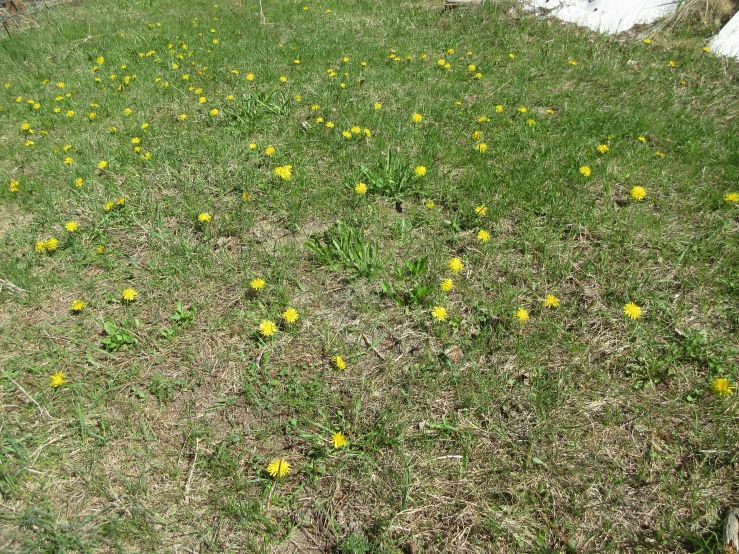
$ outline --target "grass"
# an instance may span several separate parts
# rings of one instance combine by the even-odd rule
[[[255,2],[133,2],[90,3],[46,12],[35,28],[0,39],[0,108],[0,405],[0,550],[10,552],[717,552],[723,513],[739,501],[736,396],[711,394],[715,378],[736,382],[739,281],[739,212],[724,196],[739,189],[738,65],[703,52],[704,37],[693,28],[664,30],[647,45],[637,36],[608,37],[527,14],[507,3],[442,13],[439,2],[264,2],[264,25]],[[276,482],[265,469],[278,456],[290,462],[291,473]],[[643,308],[637,321],[622,313],[629,301]],[[264,319],[278,325],[272,338],[257,330]],[[453,275],[446,266],[450,257],[462,258],[463,270]],[[35,252],[35,244],[57,238],[55,251]],[[438,323],[430,314],[435,305],[447,308],[448,318]],[[333,449],[331,436],[343,431],[349,444]],[[281,317],[290,306],[300,314],[294,325]],[[61,370],[67,381],[52,389],[49,378]],[[630,198],[633,186],[646,187],[643,201]],[[560,298],[560,307],[544,307],[548,293]],[[444,293],[438,284],[449,277],[455,287]],[[515,317],[519,307],[530,313],[524,324]],[[129,287],[138,293],[132,302],[121,298]]]

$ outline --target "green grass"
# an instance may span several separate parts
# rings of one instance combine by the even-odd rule
[[[739,212],[724,196],[739,189],[738,65],[703,52],[705,30],[689,28],[656,35],[648,46],[638,36],[608,37],[526,14],[506,3],[442,13],[439,2],[304,2],[265,0],[263,25],[256,2],[105,2],[45,12],[37,27],[0,39],[0,400],[0,550],[11,552],[698,552],[719,552],[722,516],[739,501],[736,397],[711,394],[713,379],[738,380]],[[275,482],[265,469],[279,455],[293,466],[289,476]],[[631,322],[622,311],[628,301],[643,307],[643,317]],[[38,254],[33,246],[54,236],[57,250]],[[446,267],[450,257],[461,257],[465,268],[453,276]],[[278,324],[274,337],[259,336],[263,319]],[[294,326],[280,319],[289,306],[301,314]],[[349,439],[342,450],[330,445],[337,430]],[[640,203],[628,195],[637,184],[648,192]],[[447,321],[433,321],[434,306],[447,308]],[[65,385],[51,389],[50,376],[61,370]],[[292,165],[290,180],[281,180],[273,170]],[[548,293],[562,300],[557,309],[543,306]],[[127,287],[139,292],[132,303],[120,298]],[[451,276],[455,287],[445,294],[438,283]],[[519,307],[531,314],[524,325],[515,318]],[[77,315],[69,307],[78,298],[87,304]],[[258,277],[267,284],[256,292],[249,284]],[[344,372],[334,367],[337,354],[347,362]],[[477,241],[478,230],[490,232],[489,242]]]

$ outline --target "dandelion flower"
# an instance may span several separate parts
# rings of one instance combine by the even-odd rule
[[[425,207],[429,209],[432,209],[436,206],[435,205],[434,201],[428,201],[425,203]]]
[[[273,479],[279,479],[284,477],[289,474],[290,470],[290,465],[288,461],[283,458],[279,457],[271,462],[267,467],[267,471]]]
[[[444,307],[440,306],[435,306],[432,310],[432,315],[435,320],[441,322],[447,320],[447,311]]]
[[[675,61],[671,60],[670,60],[668,64],[670,68],[671,67],[676,67],[676,65],[677,65]]]
[[[284,313],[283,311],[282,317],[286,323],[291,324],[295,323],[299,318],[299,314],[297,310],[293,308],[288,308]]]
[[[487,214],[488,208],[484,205],[480,205],[475,207],[475,212],[478,216],[483,217]]]
[[[462,260],[457,257],[450,258],[447,263],[447,266],[452,273],[458,273],[462,270],[464,266]]]
[[[57,388],[65,384],[66,380],[66,375],[62,372],[55,372],[50,378],[50,388]]]
[[[98,168],[100,169],[104,169],[108,166],[108,162],[104,160],[101,160],[97,165]]]
[[[527,322],[530,318],[529,314],[527,310],[523,308],[518,308],[518,309],[515,314],[520,323],[524,323]]]
[[[728,203],[739,203],[739,193],[735,192],[731,192],[733,193],[727,193],[724,197],[724,201]],[[12,187],[12,183],[11,181],[11,185]]]
[[[259,325],[259,330],[261,335],[265,337],[270,337],[274,335],[277,331],[277,327],[275,323],[270,320],[263,320]]]
[[[642,310],[639,306],[634,303],[627,303],[623,309],[624,314],[629,318],[633,320],[639,319],[642,314]]]
[[[135,290],[131,288],[128,288],[122,291],[122,297],[124,301],[131,302],[136,298],[138,294]]]
[[[265,150],[264,152],[266,156],[270,156],[271,157],[276,151],[276,149],[272,146],[268,146]]]
[[[78,223],[75,221],[70,221],[65,224],[65,228],[68,232],[73,233],[77,231],[78,229]]]
[[[644,44],[647,44],[648,45],[652,43],[652,40],[648,38],[646,38],[643,40]]]
[[[609,151],[609,147],[605,144],[599,144],[596,148],[598,152],[602,153],[606,153]]]
[[[332,434],[332,444],[335,449],[339,449],[347,445],[347,441],[345,435],[340,431]]]
[[[333,357],[333,361],[334,365],[337,369],[342,370],[342,371],[346,369],[347,365],[345,361],[341,356],[337,355]]]
[[[19,181],[11,179],[9,183],[9,192],[13,193],[17,193],[19,191],[20,185]]]
[[[252,73],[248,73],[246,76],[246,79],[249,81],[253,81],[254,79],[254,75]]]
[[[413,122],[418,123],[420,123],[423,119],[422,115],[418,113],[414,113],[413,112],[412,117]]]
[[[374,105],[373,105],[375,110],[380,110],[382,108],[382,104],[378,102],[379,103],[374,103]]]
[[[67,165],[71,165],[73,162],[73,158],[69,157],[65,157],[64,162]]]
[[[486,143],[479,143],[476,147],[476,148],[479,152],[484,153],[487,149],[488,147]]]
[[[560,299],[555,296],[551,294],[548,294],[545,299],[544,303],[547,308],[558,307],[560,304]]]
[[[250,283],[250,287],[254,290],[259,290],[263,289],[266,283],[264,279],[260,278],[254,278]]]
[[[453,280],[449,278],[442,280],[440,284],[440,288],[445,292],[448,292],[452,290],[454,286]]]
[[[366,194],[368,189],[366,184],[364,183],[359,183],[355,185],[354,189],[356,193],[362,195]]]
[[[37,253],[41,253],[46,251],[46,242],[44,241],[37,241],[34,246],[35,250]]]
[[[726,378],[716,378],[711,384],[711,392],[720,396],[725,396],[730,395],[734,393],[736,387],[730,384],[729,380]]]
[[[55,238],[49,238],[45,243],[46,250],[49,252],[52,252],[56,250],[58,246],[58,240]]]
[[[71,310],[74,312],[78,312],[82,310],[86,305],[84,301],[78,300],[74,300],[71,305]]]
[[[586,177],[590,177],[592,173],[591,167],[587,166],[583,166],[581,167],[580,167],[579,171],[582,175]]]
[[[291,171],[292,167],[291,165],[287,165],[283,166],[275,167],[274,171],[275,175],[279,176],[281,179],[286,181],[291,179],[292,175]]]
[[[248,191],[244,191],[242,194],[242,201],[246,202],[251,201],[251,196],[249,192]]]
[[[416,176],[421,177],[425,176],[427,172],[427,170],[425,166],[417,166],[414,171]]]
[[[84,179],[80,177],[78,177],[75,181],[75,186],[79,187],[83,186],[84,182]]]
[[[352,137],[352,133],[348,131],[343,131],[342,134],[343,137],[347,139],[353,138]]]
[[[630,192],[630,196],[635,200],[640,201],[644,199],[646,195],[646,189],[641,186],[634,186]]]
[[[480,242],[485,243],[489,241],[490,237],[489,231],[481,230],[477,233],[477,238]]]
[[[104,209],[105,211],[109,211],[113,208],[114,204],[114,202],[110,201],[104,205]]]

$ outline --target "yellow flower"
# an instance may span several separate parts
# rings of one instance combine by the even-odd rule
[[[425,207],[429,209],[432,209],[436,206],[435,205],[434,201],[428,201],[425,203]]]
[[[601,144],[596,147],[597,151],[601,153],[606,153],[609,151],[609,147],[605,144]]]
[[[96,60],[96,62],[98,65],[102,65],[103,64],[105,60],[103,56],[99,56]]]
[[[634,303],[627,303],[623,309],[624,314],[629,318],[633,320],[639,319],[642,314],[642,310],[639,306]]]
[[[591,168],[588,166],[583,166],[581,167],[580,167],[579,171],[583,176],[587,177],[591,176],[592,172]]]
[[[464,266],[462,260],[457,257],[450,258],[447,263],[447,266],[452,273],[458,273],[462,270]]]
[[[123,111],[124,115],[129,116],[132,114],[132,110],[129,108],[125,108]]]
[[[324,125],[328,128],[334,128],[334,123],[330,121],[329,121]]]
[[[352,126],[350,130],[352,133],[357,134],[361,132],[361,128],[358,126]]]
[[[58,82],[57,85],[57,87],[62,89],[65,88],[65,83],[63,82]]]
[[[249,81],[253,81],[254,79],[254,75],[252,73],[248,73],[246,76],[246,79]]]
[[[639,136],[638,139],[640,142],[645,143],[647,140],[645,136]]]
[[[263,320],[259,325],[259,330],[261,335],[265,337],[270,337],[274,335],[277,331],[277,327],[275,323],[270,320]]]
[[[513,53],[509,53],[509,57],[510,59],[514,59],[515,58],[515,54]]]
[[[475,207],[475,212],[478,216],[483,217],[487,214],[488,208],[484,205],[480,205]]]
[[[290,470],[290,465],[288,461],[283,458],[279,457],[271,462],[267,467],[267,471],[271,477],[275,479],[279,479],[284,477],[289,474]]]
[[[704,52],[708,53],[712,52],[711,51],[710,47],[706,46],[704,46],[703,49]]]
[[[482,116],[476,120],[479,123],[485,123],[490,121],[490,119],[486,116]]]
[[[343,137],[348,139],[352,138],[352,133],[348,131],[343,131],[342,134]]]
[[[344,360],[341,356],[337,355],[333,357],[333,362],[335,367],[340,370],[345,370],[347,366],[346,362]]]
[[[371,129],[366,128],[363,130],[363,134],[367,137],[369,138],[373,135],[372,134],[370,130]]]
[[[89,112],[88,117],[91,120],[95,119],[97,116],[96,112]]]
[[[432,310],[432,315],[436,321],[441,322],[447,320],[447,311],[444,307],[440,306],[435,306]]]
[[[357,183],[359,184],[355,185],[354,189],[357,194],[363,195],[367,193],[367,185],[364,183]]]
[[[577,61],[573,59],[569,60],[570,65],[574,65],[573,66],[577,65]]]
[[[79,187],[83,186],[84,182],[83,178],[79,177],[75,180],[75,186]]]
[[[104,169],[108,166],[108,162],[104,160],[101,160],[97,165],[98,168],[100,169]]]
[[[65,384],[66,381],[64,372],[55,372],[50,378],[50,388],[57,388]]]
[[[547,308],[556,307],[560,306],[560,299],[555,296],[551,294],[548,294],[545,299],[544,303]]]
[[[141,142],[139,137],[134,137],[131,139],[131,143],[135,145],[140,144],[140,142]]]
[[[478,240],[483,243],[488,242],[490,238],[490,233],[484,230],[480,230],[477,235]]]
[[[41,253],[46,251],[46,242],[44,241],[37,241],[34,246],[35,250],[37,253]]]
[[[80,300],[74,300],[71,305],[71,310],[75,312],[79,312],[80,311],[86,306],[85,302],[84,302]]]
[[[266,284],[264,279],[260,278],[254,278],[250,283],[250,287],[255,290],[260,290],[264,288],[265,284]]]
[[[279,80],[281,81],[279,82],[287,82],[288,78],[285,76],[281,76]]]
[[[292,173],[291,174],[292,165],[286,165],[284,166],[279,166],[274,169],[274,173],[282,179],[286,181],[291,179]]]
[[[488,147],[486,143],[479,143],[476,147],[476,149],[480,152],[484,152],[486,151]]]
[[[242,194],[242,201],[246,202],[251,201],[251,196],[249,192],[248,191],[244,191]]]
[[[670,60],[668,64],[670,68],[671,67],[676,67],[676,62],[672,60]]]
[[[203,96],[202,95],[199,99],[199,103],[203,104],[206,103],[207,103],[207,98]]]
[[[122,297],[124,301],[130,302],[134,300],[138,294],[135,290],[131,288],[128,288],[122,291]]]
[[[724,197],[724,201],[728,203],[739,203],[739,193],[735,192],[731,192],[733,193],[727,193]],[[11,184],[12,186],[12,181]]]
[[[522,106],[517,110],[521,113],[525,113],[527,112],[527,108],[524,106]]]
[[[205,223],[210,222],[212,219],[212,215],[208,213],[204,212],[205,213],[200,213],[198,216],[198,222]]]
[[[471,72],[475,72],[476,70],[476,66],[473,64],[469,64],[467,67],[468,71]]]
[[[20,185],[19,181],[12,179],[9,182],[9,192],[13,193],[17,193],[19,191]]]
[[[441,67],[443,67],[446,63],[447,62],[443,59],[439,59],[438,61],[437,59],[437,65]]]
[[[70,221],[65,224],[65,228],[68,232],[72,233],[77,231],[78,229],[78,223],[74,221]]]
[[[730,395],[734,393],[736,387],[730,384],[729,380],[726,378],[718,378],[713,380],[711,384],[711,392],[720,396],[725,396]]]
[[[418,123],[420,123],[423,119],[422,115],[418,113],[414,113],[413,112],[412,117],[413,122]]]
[[[426,167],[424,166],[417,166],[414,171],[416,176],[422,177],[426,175],[427,171]]]
[[[45,245],[46,249],[48,252],[52,252],[56,250],[58,246],[58,240],[55,238],[51,238],[46,241]]]
[[[382,108],[382,104],[378,102],[376,103],[374,103],[374,109],[376,110],[380,110]]]
[[[640,186],[635,186],[631,189],[630,194],[630,196],[635,200],[639,201],[644,199],[646,195],[646,190],[644,187]]]
[[[104,209],[105,211],[109,211],[113,208],[114,204],[114,203],[109,201],[104,205]]]
[[[276,151],[274,147],[272,146],[268,146],[265,150],[264,152],[266,156],[272,156]]]
[[[482,137],[482,133],[480,131],[476,130],[471,134],[471,138],[474,140],[478,140]]]
[[[288,308],[282,315],[282,317],[286,323],[291,324],[295,323],[299,318],[299,314],[296,309],[292,308]]]
[[[528,321],[530,317],[528,312],[526,309],[522,308],[518,308],[518,309],[515,314],[520,323],[524,323]]]
[[[448,292],[452,290],[454,286],[453,280],[449,278],[442,280],[440,284],[440,288],[445,292]]]
[[[332,435],[332,442],[334,449],[338,449],[346,446],[347,442],[346,438],[343,433],[339,431]]]
[[[218,115],[219,111],[218,109],[214,108],[209,111],[211,112],[209,112],[211,116],[215,116]]]
[[[643,40],[643,42],[648,45],[652,43],[651,39],[647,38]]]

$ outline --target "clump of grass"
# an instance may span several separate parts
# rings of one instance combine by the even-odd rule
[[[377,274],[384,265],[384,260],[380,257],[378,241],[368,243],[362,231],[340,221],[319,236],[312,236],[304,245],[312,251],[322,265],[335,269],[342,268],[351,271],[356,277],[371,277]]]

